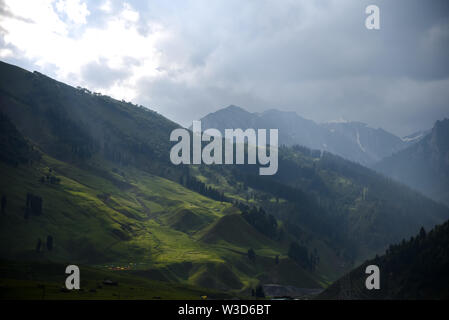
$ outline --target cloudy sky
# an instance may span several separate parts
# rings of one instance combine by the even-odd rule
[[[149,107],[187,127],[193,120],[231,104],[238,105],[250,111],[261,111],[272,108],[293,111],[304,117],[320,122],[339,119],[363,121],[374,127],[382,127],[400,136],[431,127],[435,120],[449,116],[449,0],[319,0],[311,1],[225,0],[221,1],[157,0],[144,1],[82,0],[0,0],[0,60],[18,65],[29,70],[37,70],[61,81]],[[366,30],[365,25],[365,9],[371,3],[380,7],[380,30]]]

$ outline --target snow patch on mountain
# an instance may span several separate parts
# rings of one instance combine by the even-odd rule
[[[356,140],[358,145],[363,152],[366,152],[365,148],[362,145],[360,141],[360,137],[358,129],[356,132]]]
[[[341,117],[340,118],[335,120],[331,120],[324,123],[348,123],[351,121],[346,120]]]

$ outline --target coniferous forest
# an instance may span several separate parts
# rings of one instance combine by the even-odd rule
[[[173,165],[169,158],[171,131],[180,126],[149,109],[61,83],[36,72],[32,73],[2,62],[0,66],[1,137],[0,160],[1,181],[0,254],[1,296],[17,298],[35,298],[41,295],[40,282],[48,282],[47,297],[58,299],[73,294],[60,289],[61,277],[57,271],[67,262],[81,265],[86,275],[89,299],[116,299],[113,283],[118,283],[129,298],[197,298],[202,295],[218,298],[269,296],[263,289],[267,285],[325,290],[318,298],[402,298],[406,299],[447,298],[447,222],[449,210],[445,205],[371,169],[333,154],[296,145],[279,147],[279,170],[275,176],[259,176],[259,165]],[[378,264],[382,270],[383,288],[374,294],[363,291],[363,267],[370,263]],[[343,297],[341,288],[348,283],[352,291]],[[136,293],[133,283],[140,282],[143,290]]]

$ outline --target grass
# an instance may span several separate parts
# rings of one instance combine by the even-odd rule
[[[85,266],[80,266],[80,290],[65,291],[65,265],[56,263],[42,262],[24,263],[0,261],[0,299],[31,299],[35,300],[46,299],[81,299],[85,300],[134,299],[199,299],[203,296],[210,298],[228,298],[232,296],[212,290],[188,285],[170,284],[165,282],[150,280],[143,276],[126,271],[107,271]],[[103,284],[104,279],[117,282],[117,286]],[[28,279],[22,279],[24,274]]]
[[[285,256],[285,248],[256,231],[239,215],[239,211],[230,204],[212,200],[169,180],[149,174],[134,168],[124,167],[117,168],[104,161],[101,166],[78,167],[44,155],[40,162],[31,166],[23,166],[16,168],[0,163],[1,182],[0,190],[7,198],[6,212],[0,218],[0,255],[5,259],[17,261],[49,261],[57,263],[81,264],[109,272],[113,271],[144,272],[151,278],[168,280],[184,286],[201,286],[238,293],[247,293],[262,279],[270,278],[274,271],[273,265],[262,261],[272,261],[276,255]],[[26,195],[28,191],[43,198],[43,215],[24,218]],[[30,286],[34,288],[36,283],[32,281],[28,284],[24,279],[9,280],[6,284],[11,295],[16,296],[14,287]],[[256,264],[250,263],[245,253],[251,247],[255,249],[260,261]],[[61,179],[58,184],[43,183],[38,180],[47,174]],[[54,238],[54,248],[50,251],[45,248],[45,241],[48,234]],[[49,284],[48,297],[59,294],[59,287]],[[318,281],[305,280],[298,284],[317,286]],[[38,239],[43,241],[41,252],[35,252]],[[307,273],[296,266],[293,275]],[[39,294],[39,290],[30,289],[32,295]],[[80,297],[78,292],[66,296]],[[286,284],[290,284],[290,279],[284,279]],[[123,297],[130,293],[122,292]],[[86,291],[84,297],[90,297]],[[108,292],[104,298],[110,297]],[[92,297],[103,298],[98,295]]]

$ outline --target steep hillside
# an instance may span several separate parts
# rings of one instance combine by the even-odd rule
[[[274,257],[278,255],[287,260],[286,251],[281,245],[266,238],[241,219],[223,229],[223,234],[216,234],[217,243],[199,240],[209,227],[232,212],[239,213],[231,204],[218,202],[202,196],[168,180],[128,167],[117,167],[102,161],[102,170],[91,168],[87,170],[67,164],[43,154],[38,164],[14,167],[0,162],[0,171],[3,178],[0,185],[1,194],[6,197],[7,203],[0,218],[0,254],[3,259],[29,261],[68,261],[72,263],[94,265],[102,269],[114,269],[140,272],[145,271],[155,279],[224,290],[248,291],[258,283],[254,275],[267,274],[276,268]],[[250,243],[233,241],[234,231],[243,228],[253,235]],[[252,263],[245,254],[252,245],[260,259],[260,263]],[[28,194],[41,199],[40,209],[28,205]],[[308,273],[296,265],[296,271],[289,275],[294,283],[296,275]],[[227,281],[223,277],[233,277],[238,280],[230,287],[226,286]],[[194,215],[193,223],[185,222]],[[204,281],[203,277],[214,279],[209,282]],[[47,247],[51,236],[52,248]],[[316,281],[314,287],[320,285]]]
[[[1,141],[5,147],[0,165],[1,174],[0,193],[5,202],[0,219],[0,257],[5,260],[71,262],[106,269],[142,273],[154,279],[248,294],[261,280],[301,286],[319,287],[320,275],[314,275],[289,259],[286,245],[269,239],[240,218],[222,228],[224,240],[215,235],[216,243],[200,240],[209,228],[228,214],[240,214],[239,209],[227,202],[216,201],[178,183],[187,168],[173,166],[169,161],[169,134],[177,125],[149,110],[64,85],[37,73],[30,73],[9,65],[1,64],[2,70],[0,98],[2,115]],[[232,241],[233,231],[243,228],[255,236],[251,242],[258,257],[256,262],[248,260],[247,253],[249,244]],[[277,276],[278,265],[273,262],[277,255],[282,266],[288,265],[292,273]]]
[[[317,297],[321,299],[443,299],[449,299],[449,289],[447,285],[449,281],[449,221],[427,233],[422,228],[419,234],[408,241],[403,240],[400,244],[390,246],[385,255],[367,261],[353,271],[343,277]],[[380,290],[367,290],[365,286],[366,275],[365,270],[367,266],[372,264],[377,265],[380,271]]]
[[[299,288],[316,288],[325,286],[352,268],[355,263],[376,252],[381,252],[390,243],[411,235],[423,225],[427,228],[449,217],[448,209],[359,165],[330,154],[295,146],[279,148],[279,173],[272,177],[258,175],[258,165],[220,166],[173,166],[169,160],[169,132],[179,126],[153,111],[63,84],[37,73],[32,73],[0,62],[1,141],[3,148],[0,164],[2,207],[0,218],[0,259],[30,263],[48,261],[53,263],[70,262],[119,273],[123,271],[152,279],[228,292],[246,296],[259,284],[293,285]]]
[[[124,102],[120,102],[109,97],[93,93],[81,88],[77,89],[56,81],[36,72],[32,73],[11,65],[0,62],[0,96],[1,110],[12,122],[23,135],[31,140],[43,151],[54,157],[64,161],[79,162],[90,159],[94,155],[99,154],[106,159],[122,165],[131,165],[152,172],[156,172],[160,175],[171,176],[167,168],[169,164],[169,136],[171,131],[179,126],[151,110]]]
[[[279,172],[273,176],[259,176],[257,166],[238,166],[232,169],[222,166],[218,176],[217,171],[209,168],[198,168],[199,174],[207,184],[225,193],[227,197],[242,204],[241,211],[248,211],[248,207],[259,206],[282,223],[281,234],[286,238],[306,243],[311,250],[321,242],[332,248],[347,263],[355,262],[363,260],[373,253],[381,252],[391,243],[398,241],[417,232],[422,225],[429,229],[449,217],[449,211],[445,206],[438,204],[414,191],[378,174],[374,171],[331,154],[296,146],[291,148],[283,147],[279,149]],[[268,235],[273,235],[268,225],[259,223],[259,230]],[[262,221],[263,217],[258,217],[257,221]]]
[[[399,181],[419,191],[436,200],[449,204],[449,118],[441,121],[437,121],[431,132],[414,145],[383,160],[375,165],[375,169],[382,173]]]
[[[18,132],[16,128],[11,122],[4,114],[0,113],[0,161],[16,166],[20,164],[32,163],[34,159],[35,160],[39,160],[40,157],[39,154],[27,140]]]

